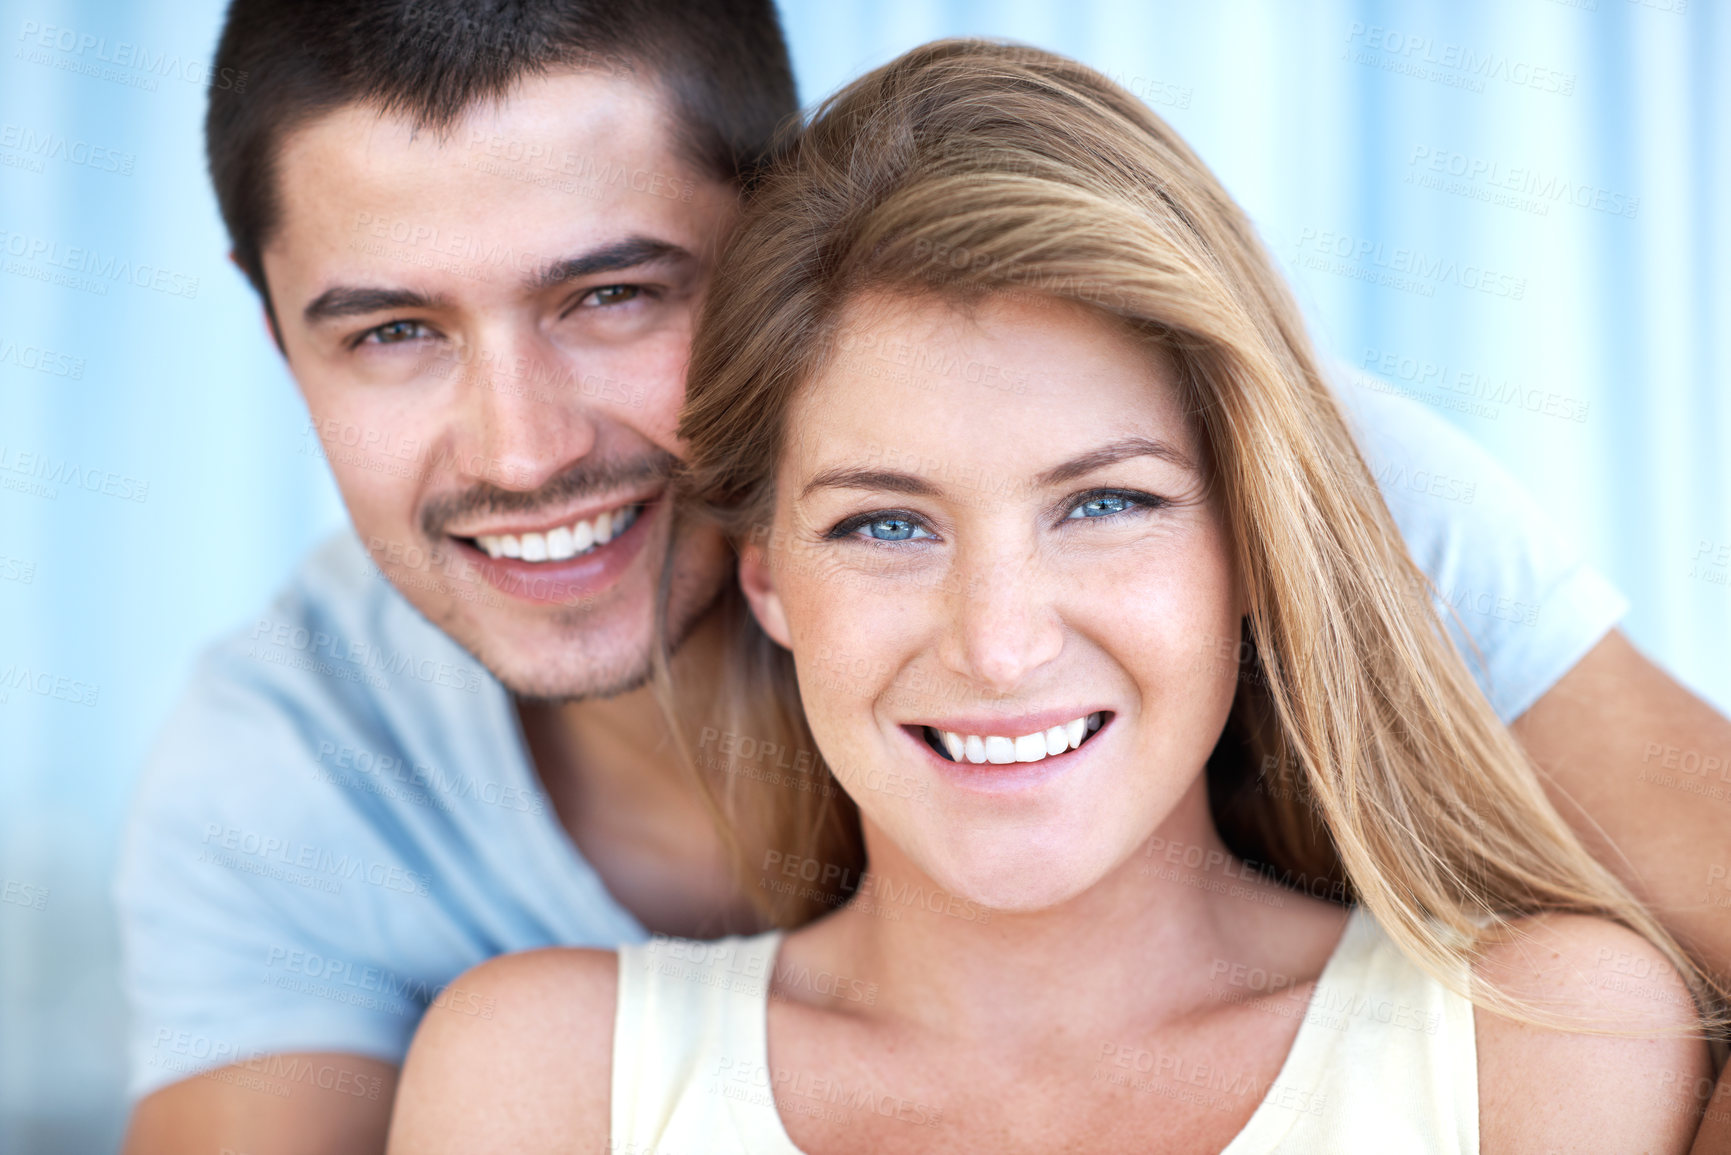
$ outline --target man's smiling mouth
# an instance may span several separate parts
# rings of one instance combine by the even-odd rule
[[[477,535],[458,539],[469,542],[493,559],[508,559],[531,563],[546,563],[566,561],[595,551],[629,529],[643,511],[645,503],[638,501],[603,511],[587,519],[581,519],[544,531]]]
[[[1088,741],[1111,715],[1104,712],[1093,712],[1041,731],[1016,737],[964,734],[927,726],[921,726],[926,743],[950,762],[981,764],[1033,763],[1075,749]]]

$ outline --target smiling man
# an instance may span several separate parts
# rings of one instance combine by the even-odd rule
[[[665,585],[679,663],[699,677],[715,655],[707,611],[732,578],[733,556],[708,533],[673,540],[665,498],[689,342],[713,256],[751,172],[796,104],[786,52],[769,0],[525,0],[493,10],[459,1],[236,0],[228,15],[216,64],[248,71],[246,94],[213,93],[207,128],[211,172],[237,262],[257,291],[347,505],[354,527],[312,554],[276,602],[206,655],[152,757],[135,801],[117,880],[132,1023],[133,1152],[365,1151],[382,1149],[398,1065],[421,1014],[433,1003],[484,1019],[498,1009],[449,981],[493,954],[551,944],[611,946],[661,932],[703,936],[753,928],[757,915],[678,760],[648,686],[657,591]],[[1614,631],[1622,599],[1550,535],[1540,516],[1486,457],[1422,407],[1370,391],[1351,399],[1367,454],[1412,551],[1458,614],[1487,694],[1553,776],[1565,812],[1706,958],[1731,961],[1731,933],[1711,919],[1708,864],[1731,861],[1725,807],[1642,779],[1644,751],[1731,752],[1731,726],[1642,659]]]

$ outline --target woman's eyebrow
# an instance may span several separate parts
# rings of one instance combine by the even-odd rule
[[[1167,442],[1141,437],[1128,437],[1091,451],[1041,473],[1034,481],[1038,487],[1047,488],[1063,484],[1098,469],[1135,457],[1154,456],[1192,472],[1197,471],[1194,462],[1181,450]],[[800,494],[802,499],[820,488],[838,488],[893,492],[911,496],[932,497],[941,495],[941,488],[919,475],[893,470],[838,466],[821,472],[805,484]]]
[[[1195,463],[1181,450],[1167,442],[1141,437],[1129,437],[1092,451],[1045,471],[1035,479],[1039,487],[1053,487],[1076,479],[1097,469],[1139,456],[1154,456],[1192,472],[1198,471]]]
[[[890,470],[850,467],[836,467],[821,472],[806,483],[800,493],[801,499],[822,488],[836,488],[887,491],[913,496],[931,497],[939,494],[939,488],[930,482],[914,474]]]

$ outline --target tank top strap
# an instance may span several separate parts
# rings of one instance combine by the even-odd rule
[[[744,1155],[762,1152],[796,1154],[776,1113],[767,1055],[767,992],[781,938],[780,931],[704,942],[657,936],[648,943],[621,947],[613,1053],[610,1155]]]

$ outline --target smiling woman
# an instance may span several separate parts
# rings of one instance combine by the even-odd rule
[[[1237,668],[1228,663],[1196,668],[1197,640],[1235,635],[1245,608],[1218,497],[1200,463],[1206,459],[1171,361],[1108,317],[1078,304],[997,294],[960,308],[939,297],[866,291],[845,307],[837,345],[925,348],[938,368],[880,379],[870,358],[838,350],[799,392],[786,418],[789,434],[779,466],[771,548],[747,544],[743,586],[770,637],[793,652],[805,714],[827,763],[864,815],[874,874],[884,878],[887,838],[938,888],[1003,911],[1049,907],[1077,895],[1127,859],[1179,807],[1194,811],[1183,840],[1214,846],[1200,774],[1234,700]],[[941,366],[973,360],[1015,365],[1029,380],[1022,395],[988,399],[964,382],[946,388]],[[899,799],[864,787],[866,768],[889,768],[925,787]],[[898,465],[856,468],[895,444]],[[869,672],[863,677],[833,677],[837,656]]]
[[[540,1108],[500,1143],[738,1152],[1125,1150],[1352,1152],[1579,1148],[1683,1151],[1692,1137],[1713,990],[1637,901],[1581,848],[1452,646],[1310,349],[1293,305],[1237,206],[1169,128],[1104,77],[1049,53],[976,42],[941,42],[908,54],[833,97],[765,178],[721,261],[692,353],[678,516],[720,528],[738,547],[743,601],[731,645],[732,730],[824,756],[808,782],[698,773],[729,830],[771,830],[772,857],[738,864],[787,934],[524,957],[489,964],[466,980],[513,1009],[485,1033],[430,1015],[405,1074],[399,1147],[460,1150],[479,1134],[463,1113],[497,1093]],[[1596,961],[1627,954],[1652,981],[1637,990],[1592,982]],[[447,1097],[502,1062],[510,1084]]]
[[[1446,1137],[1476,1131],[1469,1072],[1497,1069],[1508,1023],[1569,1020],[1583,1006],[1540,1005],[1498,960],[1559,912],[1595,912],[1641,934],[1586,919],[1571,933],[1621,935],[1694,976],[1670,938],[1576,842],[1451,646],[1312,354],[1296,309],[1242,214],[1188,147],[1140,104],[1084,67],[1034,50],[953,41],[919,50],[851,86],[824,107],[752,205],[699,330],[682,426],[692,504],[742,545],[742,582],[764,633],[735,647],[740,709],[767,697],[799,717],[863,818],[865,861],[836,844],[806,843],[798,855],[870,869],[841,913],[787,939],[782,958],[859,972],[947,974],[977,946],[955,925],[929,953],[870,912],[873,896],[922,885],[1008,915],[993,944],[1049,966],[1042,935],[1063,926],[1075,952],[1142,953],[1154,941],[1187,958],[1213,937],[1176,912],[1198,904],[1232,931],[1192,963],[1205,973],[1257,940],[1267,972],[1315,980],[1339,934],[1338,908],[1260,889],[1268,875],[1353,903],[1387,948],[1385,963],[1483,1007],[1476,1057],[1466,1014],[1465,1068],[1430,1076],[1432,1093],[1465,1096],[1445,1120],[1409,1090],[1381,1102],[1347,1078],[1320,1134],[1343,1142],[1370,1123]],[[845,1032],[822,1017],[770,1013],[770,1050],[832,1071],[825,1035],[881,1057],[896,1030]],[[1226,1067],[1273,1080],[1294,1036],[1271,1029]],[[1592,1025],[1641,1030],[1694,1025],[1693,1003],[1681,996],[1673,1018],[1607,1007]],[[1262,1131],[1249,1103],[1193,1121],[1221,1145]],[[1158,845],[1174,879],[1198,901],[1149,897],[1144,849]],[[728,782],[721,809],[795,808]],[[790,921],[837,897],[809,890],[775,897]],[[1634,1134],[1690,1133],[1688,1105],[1664,1104],[1665,1125]],[[810,1150],[846,1149],[835,1133],[807,1125],[793,1135]],[[866,788],[888,772],[918,784],[904,793]],[[1100,973],[1067,954],[1060,965],[1079,984]],[[1103,942],[1089,927],[1104,917],[1129,941]],[[940,1101],[972,1097],[950,1080]],[[1074,721],[1099,728],[1072,744]]]

